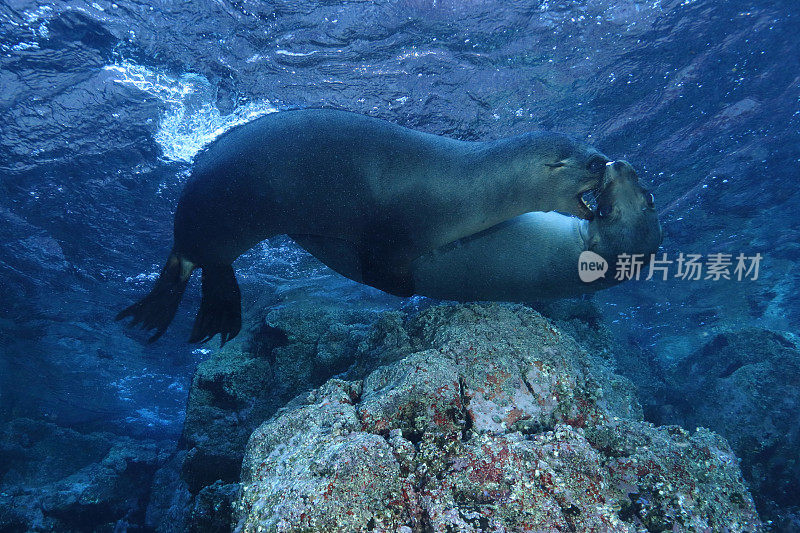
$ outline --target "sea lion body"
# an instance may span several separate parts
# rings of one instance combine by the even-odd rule
[[[344,241],[353,253],[364,282],[396,295],[414,294],[411,261],[429,251],[528,211],[560,210],[582,216],[592,215],[579,198],[583,192],[599,186],[606,158],[594,149],[554,133],[527,134],[491,142],[466,142],[411,130],[385,121],[348,112],[329,110],[301,110],[270,114],[226,132],[199,155],[175,212],[174,249],[152,293],[117,317],[131,316],[146,329],[156,329],[156,339],[170,322],[192,269],[203,268],[203,302],[190,341],[204,340],[220,331],[224,341],[239,331],[240,311],[235,310],[239,297],[231,262],[255,244],[277,234]]]
[[[398,231],[388,237],[395,246],[420,246],[459,234],[456,229],[437,237],[432,228],[445,226],[447,216],[469,219],[480,201],[473,198],[455,198],[453,193],[464,193],[453,186],[478,156],[478,145],[422,133],[351,113],[326,111],[276,113],[244,125],[226,134],[198,156],[192,177],[183,191],[175,216],[175,249],[197,264],[213,262],[229,263],[261,240],[274,235],[290,233],[323,235],[359,244],[375,233],[390,233],[391,228],[380,228],[389,221]]]
[[[412,263],[416,289],[419,294],[436,298],[461,301],[478,301],[485,300],[519,302],[574,296],[609,286],[600,280],[592,284],[582,283],[578,275],[579,255],[587,249],[588,222],[554,212],[532,212],[523,214],[489,229],[420,257]]]
[[[585,235],[588,230],[587,221],[555,212],[528,212],[503,222],[476,234],[460,239],[421,256],[411,263],[416,294],[442,299],[464,301],[490,300],[497,301],[530,301],[538,299],[572,296],[584,292],[579,284],[577,269],[579,254],[588,248]],[[356,251],[345,241],[309,236],[296,236],[295,240],[305,249],[335,271],[359,283],[365,283],[361,273]],[[576,268],[564,268],[572,264]]]
[[[620,254],[640,255],[645,265],[660,246],[662,233],[650,194],[639,185],[635,172],[627,162],[618,161],[609,166],[603,189],[600,193],[598,215],[589,221],[556,213],[526,213],[489,229],[419,257],[411,264],[418,294],[444,299],[463,301],[481,300],[527,302],[545,299],[570,297],[605,289],[621,283],[626,278],[615,276]],[[584,251],[593,251],[606,261],[608,270],[603,277],[587,282],[579,277],[579,258]]]
[[[598,201],[600,207],[598,215],[589,221],[553,212],[531,212],[520,215],[483,231],[441,247],[414,260],[411,265],[416,294],[443,299],[465,301],[481,300],[523,302],[575,296],[611,287],[624,280],[614,277],[619,254],[641,254],[646,262],[661,244],[661,229],[649,193],[640,186],[632,168],[627,162],[619,161],[609,166]],[[345,276],[363,282],[352,251],[344,241],[335,242],[318,238],[299,238],[298,242],[318,258]],[[604,277],[590,282],[581,281],[578,270],[579,258],[584,251],[592,251],[604,258],[610,268]]]
[[[560,209],[578,214],[577,194],[597,184],[600,178],[584,170],[578,178],[565,180],[558,170],[547,166],[576,155],[583,164],[599,152],[556,134],[531,134],[493,142],[467,142],[411,130],[380,120],[348,112],[328,110],[306,110],[271,114],[226,133],[198,156],[192,177],[184,188],[175,216],[175,251],[197,265],[214,263],[227,264],[263,239],[280,234],[309,234],[341,239],[360,247],[367,267],[388,272],[405,269],[410,261],[428,251],[527,211]],[[388,283],[383,288],[390,292],[404,292]]]

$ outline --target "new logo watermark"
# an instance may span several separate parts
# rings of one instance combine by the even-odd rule
[[[736,255],[725,253],[697,254],[691,253],[685,254],[681,252],[673,261],[665,252],[659,257],[655,254],[649,255],[649,261],[645,261],[645,254],[621,254],[617,256],[614,280],[624,281],[632,279],[642,279],[645,268],[647,269],[646,281],[655,277],[665,281],[669,279],[694,280],[733,280],[737,281],[750,280],[754,281],[758,279],[762,257],[760,253],[750,256],[740,253]],[[607,261],[599,254],[589,251],[585,251],[580,254],[578,264],[578,273],[582,282],[589,283],[605,277],[608,267]]]
[[[590,251],[583,251],[579,257],[579,276],[581,280],[586,283],[592,282],[605,276],[608,269],[607,261],[597,253]]]

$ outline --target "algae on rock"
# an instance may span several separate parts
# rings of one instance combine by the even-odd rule
[[[658,428],[643,422],[630,382],[616,375],[538,313],[521,306],[487,305],[436,306],[404,321],[384,323],[388,328],[404,328],[414,352],[355,381],[331,380],[313,392],[302,395],[251,434],[242,469],[242,493],[234,508],[234,526],[240,531],[486,531],[591,531],[701,531],[705,530],[756,531],[762,528],[728,443],[704,429],[691,434],[677,427]]]

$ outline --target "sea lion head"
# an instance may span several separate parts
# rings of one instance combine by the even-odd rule
[[[658,250],[662,240],[662,232],[655,208],[654,195],[640,184],[635,169],[626,161],[620,160],[607,163],[602,186],[597,197],[597,207],[594,218],[591,223],[595,230],[590,247],[602,255],[615,255],[620,251],[630,254],[644,254],[648,256]]]
[[[585,197],[596,195],[603,184],[606,166],[610,159],[588,144],[575,142],[562,134],[531,134],[529,147],[532,157],[528,160],[537,167],[529,170],[538,175],[545,174],[552,210],[590,220],[595,215]]]

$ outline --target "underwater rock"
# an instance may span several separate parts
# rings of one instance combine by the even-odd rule
[[[619,398],[622,403],[618,408],[623,409],[625,405],[641,410],[645,419],[652,422],[651,411],[658,408],[663,402],[665,383],[665,372],[659,359],[652,348],[637,340],[635,336],[619,328],[612,331],[610,325],[604,320],[601,310],[590,300],[558,300],[537,305],[535,308],[556,325],[559,330],[575,339],[591,356],[600,363],[600,370],[609,376],[611,381],[622,376],[635,385],[635,396],[639,401],[631,404],[626,398]],[[594,367],[593,372],[598,372],[598,368]]]
[[[691,434],[677,427],[657,428],[641,421],[629,381],[612,375],[573,340],[536,312],[517,305],[437,306],[403,322],[415,351],[403,359],[373,371],[362,381],[331,380],[315,390],[296,398],[250,436],[242,468],[241,495],[234,507],[234,527],[239,531],[369,530],[374,531],[532,531],[551,530],[574,531],[704,530],[757,531],[762,527],[731,450],[723,439],[704,429]]]
[[[226,484],[218,481],[201,490],[195,498],[193,507],[191,510],[188,530],[206,533],[226,533],[230,531],[230,522],[233,503],[239,493],[239,483]]]
[[[334,375],[345,370],[364,352],[370,323],[375,321],[374,313],[356,309],[344,310],[340,306],[296,303],[271,310],[262,324],[251,331],[247,342],[238,339],[215,352],[198,366],[190,391],[182,442],[187,452],[182,467],[182,477],[193,496],[219,481],[223,485],[237,483],[246,443],[253,430],[299,393],[321,384]],[[207,516],[203,520],[210,523],[216,520]],[[203,495],[206,500],[217,491]],[[223,501],[219,508],[225,510]]]
[[[27,419],[17,419],[4,425],[0,431],[0,531],[66,531],[113,530],[134,525],[143,525],[148,492],[153,474],[163,460],[160,452],[168,446],[154,441],[140,441],[107,433],[84,434],[49,423]]]
[[[680,363],[671,373],[666,402],[658,416],[660,421],[680,424],[686,427],[705,426],[725,437],[741,461],[741,467],[763,518],[772,520],[782,532],[800,529],[796,516],[800,513],[800,419],[797,414],[800,403],[800,349],[792,337],[772,331],[752,328],[743,330],[719,333],[699,350]]]
[[[186,454],[186,450],[180,450],[167,460],[155,473],[152,480],[148,504],[145,517],[145,526],[159,533],[182,533],[189,529],[188,523],[191,512],[192,497],[185,482],[181,477],[181,470]]]
[[[404,358],[407,354],[430,349],[441,342],[431,336],[436,320],[451,320],[454,328],[458,320],[452,313],[443,315],[431,312],[421,317],[398,312],[385,312],[378,316],[370,309],[351,308],[345,311],[336,302],[327,305],[314,301],[310,303],[294,303],[270,311],[262,324],[251,331],[247,342],[237,341],[214,353],[199,365],[190,391],[182,442],[188,453],[184,462],[182,475],[193,495],[218,480],[229,484],[237,481],[247,439],[255,428],[299,393],[319,385],[336,375],[352,380],[363,379],[378,367]],[[603,358],[593,361],[595,375],[608,377],[606,389],[617,388],[620,394],[607,394],[605,401],[621,398],[619,404],[633,416],[641,416],[632,385],[611,373]]]

